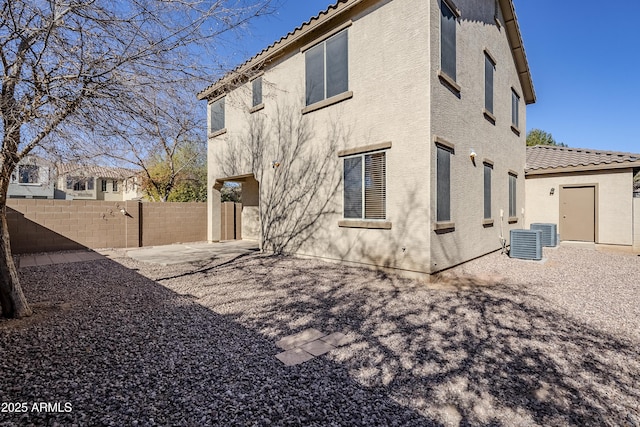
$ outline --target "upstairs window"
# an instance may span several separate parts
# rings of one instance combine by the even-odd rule
[[[210,127],[209,132],[210,134],[215,133],[224,129],[225,127],[225,99],[224,97],[215,101],[209,105],[210,113]]]
[[[447,0],[441,0],[441,70],[449,77],[455,81],[456,79],[456,22],[457,14]]]
[[[305,97],[307,106],[348,91],[348,31],[344,30],[312,48],[305,53],[305,74],[306,90]]]
[[[486,51],[485,54],[485,109],[488,113],[493,114],[494,104],[494,79],[495,63]]]
[[[252,107],[260,106],[259,105],[263,103],[262,94],[262,77],[258,77],[252,81]]]
[[[18,182],[21,184],[35,184],[39,183],[39,167],[35,165],[18,165]]]
[[[519,107],[520,99],[519,95],[514,91],[516,90],[512,90],[512,126],[516,128],[519,128]]]
[[[351,219],[386,219],[386,160],[384,152],[375,153],[344,158],[344,218]]]

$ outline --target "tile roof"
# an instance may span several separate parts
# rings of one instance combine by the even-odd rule
[[[106,167],[93,165],[71,164],[58,164],[57,167],[59,175],[63,175],[76,174],[84,176],[91,176],[99,178],[118,179],[125,179],[136,175],[136,171],[124,168],[120,168]]]
[[[526,173],[546,173],[561,172],[576,170],[612,169],[626,167],[640,167],[640,154],[576,148],[539,145],[527,148],[526,163]]]

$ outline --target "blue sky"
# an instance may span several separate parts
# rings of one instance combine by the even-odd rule
[[[539,128],[551,133],[556,140],[574,147],[640,153],[640,137],[634,126],[640,119],[640,25],[635,21],[640,14],[640,0],[623,0],[611,4],[594,0],[514,0],[538,101],[527,107],[527,130]],[[281,0],[281,6],[275,15],[255,22],[251,29],[251,34],[243,44],[242,54],[252,56],[334,2],[330,0]]]

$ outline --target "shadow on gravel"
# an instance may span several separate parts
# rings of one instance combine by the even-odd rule
[[[201,303],[215,311],[227,313],[227,324],[240,323],[263,334],[280,337],[311,327],[330,332],[347,332],[351,343],[323,357],[334,362],[327,370],[334,373],[346,371],[369,393],[388,396],[394,401],[423,415],[422,424],[473,425],[640,425],[640,355],[638,345],[591,328],[548,308],[550,304],[521,288],[505,284],[493,284],[467,278],[455,278],[446,283],[428,285],[379,275],[365,270],[343,267],[335,271],[332,265],[318,262],[301,262],[292,258],[256,256],[208,272],[195,278],[201,285],[196,295]],[[363,391],[345,379],[325,386],[342,390],[346,396]],[[165,283],[177,290],[183,286],[180,281]],[[361,410],[364,415],[375,409],[374,405]],[[326,402],[317,402],[320,409]]]
[[[351,378],[345,366],[320,357],[301,366],[285,367],[274,356],[279,350],[271,339],[176,293],[113,261],[103,260],[20,269],[20,275],[25,292],[35,308],[34,317],[17,321],[0,321],[0,402],[21,404],[4,408],[0,415],[0,426],[49,425],[170,425],[174,426],[317,425],[438,425],[437,420],[427,418],[389,398],[386,389],[364,386]],[[42,410],[41,402],[51,404]],[[226,264],[219,268],[236,268]]]

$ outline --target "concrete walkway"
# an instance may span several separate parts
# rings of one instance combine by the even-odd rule
[[[124,250],[129,257],[143,262],[167,265],[205,261],[228,255],[237,255],[254,252],[259,250],[257,241],[230,241],[218,243],[203,243],[179,244],[129,249]],[[88,250],[15,255],[17,268],[98,260],[113,257],[114,252],[119,251],[112,249],[99,249],[95,251]]]
[[[84,251],[60,252],[43,253],[33,254],[22,254],[18,256],[18,268],[49,265],[54,264],[79,262],[96,260],[105,258],[101,253],[88,250],[82,250]]]

